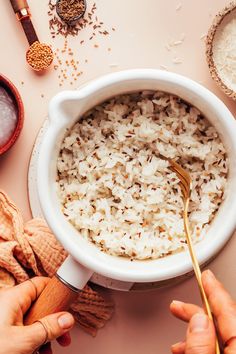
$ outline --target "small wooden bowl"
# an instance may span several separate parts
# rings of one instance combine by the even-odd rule
[[[218,85],[226,95],[227,95],[233,99],[236,100],[236,92],[234,91],[225,84],[220,77],[218,73],[217,68],[214,62],[213,53],[213,48],[215,35],[220,25],[225,18],[227,16],[233,12],[234,10],[235,12],[235,17],[236,15],[236,1],[233,1],[215,16],[215,18],[208,32],[206,40],[206,54],[207,62],[209,67],[210,73],[213,79]]]
[[[10,149],[14,144],[19,136],[21,131],[23,127],[24,117],[24,108],[22,100],[18,91],[11,81],[7,79],[7,78],[0,74],[0,86],[4,87],[4,88],[10,95],[13,99],[15,103],[17,111],[17,115],[18,117],[17,124],[15,130],[10,138],[4,145],[0,147],[0,155],[1,155]]]

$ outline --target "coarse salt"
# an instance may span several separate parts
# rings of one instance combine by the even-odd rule
[[[4,88],[0,86],[0,147],[4,146],[9,140],[13,134],[17,124],[17,113],[15,105],[12,98]]]
[[[213,48],[213,58],[218,74],[223,82],[231,89],[236,92],[236,44],[235,40],[236,36],[236,18],[232,19],[222,27],[221,25],[217,31],[214,39]]]

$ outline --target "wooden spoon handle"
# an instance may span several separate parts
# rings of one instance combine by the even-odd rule
[[[75,300],[78,295],[76,291],[71,289],[64,284],[55,276],[50,280],[50,281],[39,297],[31,307],[27,313],[24,319],[24,324],[29,325],[33,323],[47,315],[58,312],[68,310],[73,301]]]
[[[28,10],[29,6],[26,0],[10,0],[10,2],[12,6],[15,13],[17,13],[23,9],[27,8]]]

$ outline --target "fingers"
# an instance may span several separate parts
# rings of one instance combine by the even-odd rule
[[[202,280],[206,294],[211,303],[212,311],[213,311],[215,316],[216,316],[220,315],[222,311],[222,306],[230,307],[235,304],[234,303],[233,299],[231,297],[220,282],[216,279],[213,273],[209,270],[202,272]],[[223,306],[218,305],[221,303]]]
[[[35,277],[31,279],[18,285],[12,289],[12,296],[16,298],[18,301],[22,310],[23,314],[28,310],[32,303],[42,292],[48,283],[49,282],[49,278],[43,277]]]
[[[36,277],[22,283],[18,285],[13,288],[9,289],[2,295],[12,303],[18,303],[23,313],[25,313],[28,309],[33,301],[40,295],[46,286],[49,280],[49,278],[43,277]]]
[[[233,354],[236,349],[236,304],[220,282],[216,278],[210,270],[203,272],[202,277],[202,282],[208,298],[212,312],[216,319],[221,337],[226,346],[225,350],[225,354]],[[213,323],[210,321],[209,325],[205,331],[200,335],[205,341],[199,341],[200,348],[195,350],[198,345],[198,338],[200,337],[191,330],[191,324],[198,316],[203,314],[203,310],[196,306],[191,304],[187,304],[176,301],[173,301],[170,306],[170,309],[173,315],[182,320],[191,322],[187,333],[187,341],[185,349],[183,349],[184,344],[179,343],[172,347],[172,352],[175,354],[192,354],[198,353],[209,354],[215,350],[210,347],[209,337],[215,336]],[[205,334],[208,331],[210,333],[207,340]]]
[[[171,347],[171,349],[173,354],[185,354],[186,343],[184,342],[180,342],[175,344]]]
[[[9,325],[14,324],[21,325],[22,321],[18,323],[16,320],[16,313],[18,314],[18,318],[22,320],[22,316],[28,309],[33,301],[39,296],[46,286],[49,280],[48,278],[44,277],[36,277],[23,283],[18,285],[13,288],[8,289],[1,294],[1,317],[0,319],[2,324],[7,324]]]
[[[38,322],[36,322],[32,325],[23,327],[25,341],[26,339],[34,350],[43,345],[46,341],[50,341],[55,339],[64,335],[73,327],[74,323],[74,318],[70,313],[66,312],[62,312],[47,316],[42,319]],[[67,339],[68,342],[68,336]]]
[[[185,303],[178,301],[173,301],[170,305],[170,309],[172,314],[176,317],[186,322],[189,322],[193,315],[197,313],[204,313],[203,309],[198,306],[191,304]]]
[[[185,354],[215,354],[215,344],[216,340],[214,326],[212,321],[204,314],[200,314],[196,313],[191,319],[188,327],[186,341]]]
[[[181,342],[176,344],[172,346],[172,354],[209,354],[214,353],[215,337],[213,324],[204,313],[203,309],[195,305],[190,304],[186,304],[178,301],[173,301],[170,306],[171,311],[176,317],[185,321],[190,322],[187,334],[187,342]],[[202,315],[203,317],[202,323],[200,322]],[[203,326],[203,335],[201,329]],[[210,335],[206,332],[209,331]],[[205,320],[206,324],[203,324]],[[200,339],[203,338],[203,340]]]
[[[208,271],[203,272],[202,276],[202,280],[206,294],[208,298],[212,312],[216,318],[220,334],[224,343],[225,343],[232,337],[236,336],[236,306],[232,298],[224,288],[222,284],[216,279],[212,272],[208,270]]]

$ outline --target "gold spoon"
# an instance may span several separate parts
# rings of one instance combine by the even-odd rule
[[[214,322],[210,306],[203,286],[202,281],[201,274],[201,270],[197,259],[192,240],[189,227],[188,216],[188,210],[191,192],[192,190],[192,181],[189,173],[181,167],[178,163],[171,159],[169,159],[161,155],[158,156],[168,161],[170,165],[170,169],[176,174],[180,181],[179,184],[182,192],[184,207],[184,214],[183,212],[184,220],[184,227],[188,246],[192,261],[194,271],[198,284],[203,304],[205,308],[206,313],[210,319]],[[216,339],[216,354],[220,354],[220,351],[218,339]]]
[[[194,271],[197,281],[202,301],[205,311],[209,318],[214,322],[211,310],[202,282],[201,274],[201,270],[197,259],[192,240],[189,227],[188,216],[188,210],[190,198],[192,190],[192,181],[189,173],[180,165],[172,159],[168,158],[157,152],[155,147],[152,143],[151,146],[149,144],[149,148],[151,148],[153,154],[158,158],[168,161],[170,165],[170,169],[176,174],[180,181],[179,185],[181,189],[183,199],[184,207],[183,217],[184,219],[184,228],[186,236],[188,248],[190,253],[191,258]],[[216,337],[216,354],[221,354],[218,340]]]
[[[10,0],[11,5],[15,13],[18,20],[20,21],[30,46],[26,54],[26,58],[27,62],[33,70],[37,71],[41,71],[46,69],[52,64],[53,58],[53,52],[50,46],[44,43],[40,43],[37,35],[33,25],[31,21],[31,16],[27,0]]]

